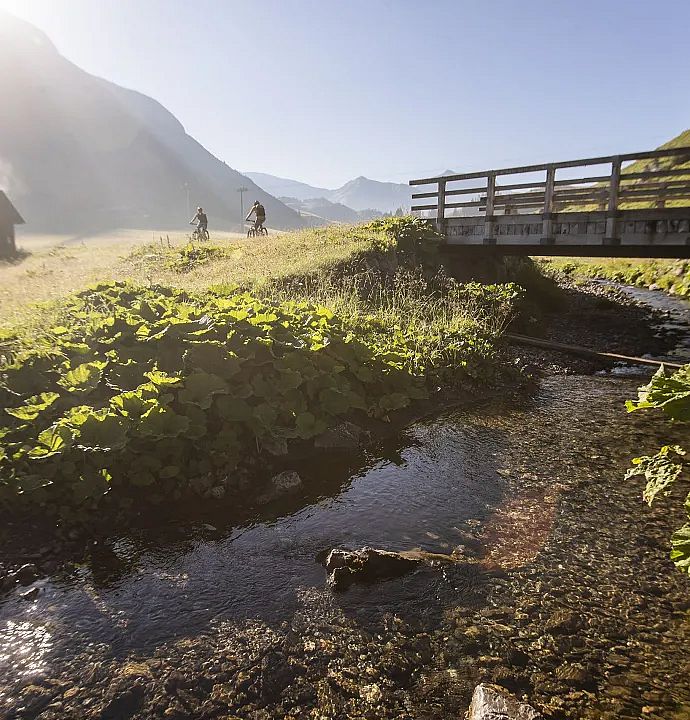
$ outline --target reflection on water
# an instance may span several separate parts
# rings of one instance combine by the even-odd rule
[[[48,670],[47,656],[53,647],[52,635],[47,626],[32,620],[23,620],[6,620],[0,632],[0,678],[12,678],[16,684],[25,684],[36,678],[46,674]],[[5,694],[8,690],[0,686],[0,703],[8,699]]]

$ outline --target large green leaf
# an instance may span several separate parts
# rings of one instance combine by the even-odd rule
[[[139,418],[159,403],[158,399],[155,395],[151,397],[152,394],[146,392],[145,386],[141,386],[138,390],[126,392],[122,393],[111,398],[110,404],[115,411],[126,417]]]
[[[177,437],[185,432],[189,429],[190,421],[188,417],[177,414],[171,409],[160,406],[156,406],[143,415],[140,420],[138,425],[138,429],[141,435],[153,438],[170,438]]]
[[[226,380],[214,374],[201,371],[192,374],[185,378],[184,383],[184,388],[179,392],[178,396],[179,402],[195,404],[204,409],[209,409],[212,403],[214,395],[225,393],[229,390]]]
[[[671,560],[675,563],[678,568],[690,574],[690,523],[687,523],[673,534],[671,541],[672,548],[670,556]]]
[[[45,392],[28,398],[23,406],[16,408],[6,408],[7,413],[19,419],[26,421],[34,421],[42,412],[48,408],[60,397],[58,393],[52,392]]]
[[[78,427],[77,445],[85,449],[106,451],[122,449],[125,445],[127,438],[125,419],[104,409],[103,411],[91,412]]]
[[[108,363],[104,361],[94,361],[81,364],[65,373],[65,375],[57,382],[68,391],[72,393],[85,395],[93,391],[99,385],[104,369]]]
[[[651,506],[659,494],[668,494],[670,486],[676,481],[683,469],[683,459],[686,452],[678,446],[663,446],[655,456],[644,456],[632,459],[633,467],[626,472],[626,479],[640,475],[644,476],[647,482],[643,495],[644,500]]]

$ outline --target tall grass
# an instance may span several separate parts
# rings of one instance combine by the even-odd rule
[[[513,317],[518,289],[513,285],[483,285],[476,283],[460,284],[440,270],[428,278],[421,269],[399,267],[391,272],[366,267],[356,272],[334,270],[274,281],[261,287],[261,295],[285,302],[304,301],[330,308],[355,331],[368,334],[398,332],[406,337],[414,349],[411,369],[416,372],[423,367],[450,363],[458,350],[457,343],[490,342],[503,331]]]

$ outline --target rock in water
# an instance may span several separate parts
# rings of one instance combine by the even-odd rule
[[[529,705],[524,703],[520,703],[516,697],[500,686],[487,684],[480,684],[475,688],[468,715],[468,720],[542,720],[542,715]]]
[[[275,495],[283,495],[293,492],[302,485],[302,481],[298,473],[293,471],[286,471],[278,474],[271,479],[271,484]]]
[[[298,473],[293,471],[284,471],[271,478],[267,491],[258,497],[257,501],[262,504],[267,503],[289,494],[296,492],[302,485],[302,480]]]
[[[14,574],[14,578],[18,584],[25,586],[29,585],[39,578],[39,574],[38,570],[34,564],[25,564],[18,569]]]
[[[325,449],[353,449],[358,447],[365,442],[370,441],[370,435],[355,424],[346,421],[326,431],[314,439],[314,443],[315,447]]]
[[[330,573],[327,582],[328,586],[334,590],[341,590],[345,589],[355,582],[367,583],[401,576],[415,568],[421,563],[420,559],[406,557],[398,553],[365,547],[357,551],[352,551],[333,549],[326,560],[326,569]]]

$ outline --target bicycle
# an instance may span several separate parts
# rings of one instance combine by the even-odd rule
[[[201,241],[209,241],[210,237],[208,230],[204,227],[196,227],[194,231],[192,232],[191,237],[192,240]]]
[[[247,233],[247,238],[258,236],[256,235],[266,236],[268,235],[268,231],[262,224],[257,228],[255,223],[251,223],[249,227]]]

